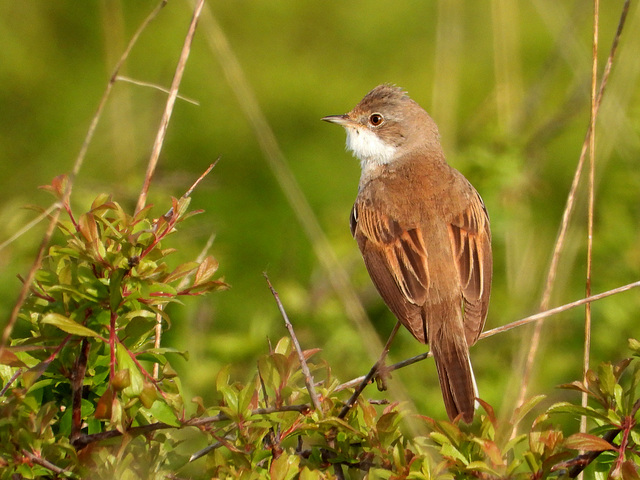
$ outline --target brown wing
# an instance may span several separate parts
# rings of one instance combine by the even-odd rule
[[[422,342],[427,342],[426,326],[420,312],[420,306],[425,303],[429,281],[429,274],[426,250],[422,233],[419,228],[404,230],[397,221],[376,209],[368,208],[357,201],[353,208],[350,221],[352,235],[356,238],[371,278],[387,305],[403,324]]]
[[[468,345],[474,344],[483,329],[488,309],[492,275],[492,262],[491,239],[488,214],[482,201],[477,192],[473,191],[473,197],[468,207],[449,226],[450,237],[454,256],[460,279],[464,303],[464,315],[465,333]]]

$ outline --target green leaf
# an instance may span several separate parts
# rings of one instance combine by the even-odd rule
[[[278,342],[275,347],[274,352],[277,353],[287,356],[290,354],[293,349],[292,347],[292,343],[289,337],[282,337]]]
[[[0,352],[0,364],[15,367],[24,368],[28,366],[18,358],[12,351],[12,347],[4,347]]]
[[[288,455],[284,453],[272,461],[270,469],[270,478],[273,480],[291,480],[298,474],[299,470],[300,457],[297,455]]]
[[[154,403],[158,397],[157,391],[154,385],[150,383],[145,381],[143,390],[140,395],[140,400],[145,408],[151,409]]]
[[[131,378],[130,371],[127,367],[127,369],[123,369],[116,371],[114,376],[111,382],[116,391],[120,391],[130,386],[131,384]]]
[[[455,447],[450,443],[444,443],[440,450],[441,455],[454,459],[459,461],[466,466],[469,464],[469,460]]]
[[[92,243],[99,241],[99,234],[97,225],[94,216],[90,213],[84,213],[79,217],[78,224],[78,228],[80,232],[88,242]]]
[[[541,467],[541,463],[537,460],[536,455],[535,455],[530,451],[523,453],[523,455],[525,460],[529,468],[532,472],[537,472]]]
[[[226,365],[219,371],[216,377],[216,390],[220,393],[222,389],[227,388],[230,378],[229,370],[230,372],[230,365]]]
[[[130,356],[125,346],[119,343],[118,342],[116,349],[116,356],[119,369],[123,370],[128,369],[129,373],[130,384],[121,391],[128,397],[136,397],[140,395],[144,386],[144,378],[138,367]]]
[[[480,445],[484,453],[492,463],[493,465],[498,466],[504,466],[505,464],[504,459],[503,461],[502,453],[496,443],[490,440],[478,438],[474,438],[473,440]]]
[[[546,412],[550,414],[565,413],[571,414],[577,417],[584,415],[588,417],[607,422],[611,419],[605,414],[590,407],[584,407],[567,402],[560,402],[551,406]]]
[[[23,385],[28,389],[32,387],[36,381],[46,370],[50,363],[50,361],[42,361],[22,374]]]
[[[165,423],[172,426],[179,426],[180,424],[175,413],[168,404],[158,398],[157,400],[153,402],[153,403],[149,409],[154,418],[161,422]]]
[[[600,388],[603,393],[611,398],[614,394],[614,388],[616,381],[613,371],[613,367],[611,363],[606,362],[599,365],[598,370],[598,376]]]
[[[110,304],[110,308],[112,312],[117,312],[118,309],[123,299],[122,294],[122,290],[121,286],[123,278],[127,272],[125,269],[120,268],[111,274],[110,279],[109,286]]]
[[[473,461],[466,466],[465,471],[471,473],[488,473],[495,476],[495,478],[500,478],[500,473],[490,467],[485,462],[479,461]],[[483,478],[482,476],[479,478]]]
[[[629,337],[628,342],[628,347],[633,351],[633,355],[636,356],[640,356],[640,341],[637,340]]]
[[[62,315],[55,313],[48,313],[41,321],[41,323],[54,325],[65,332],[71,334],[86,337],[90,337],[99,338],[100,336],[94,331]]]
[[[299,480],[319,480],[322,478],[320,472],[317,470],[311,470],[306,466],[301,469]]]
[[[522,419],[541,401],[547,396],[544,395],[538,395],[533,397],[527,401],[522,405],[515,410],[512,416],[511,422],[514,426],[519,424]]]
[[[585,433],[575,433],[567,438],[564,443],[565,447],[573,450],[596,451],[602,451],[613,450],[614,448],[609,442],[597,436]]]

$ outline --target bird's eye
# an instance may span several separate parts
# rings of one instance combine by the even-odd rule
[[[383,116],[378,113],[374,113],[370,115],[369,119],[369,123],[373,126],[378,126],[382,124],[384,120]]]

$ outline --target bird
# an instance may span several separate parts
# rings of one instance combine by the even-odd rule
[[[446,162],[436,124],[429,114],[402,89],[389,83],[374,87],[348,114],[324,116],[322,120],[343,126],[347,134],[346,146],[360,162],[361,170],[357,196],[350,214],[350,230],[357,243],[370,277],[381,297],[398,320],[420,342],[428,344],[434,358],[445,407],[449,420],[459,419],[472,424],[478,392],[468,348],[476,342],[484,326],[488,311],[493,265],[489,217],[482,198],[466,178]]]

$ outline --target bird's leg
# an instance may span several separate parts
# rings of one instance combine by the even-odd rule
[[[355,390],[352,395],[339,413],[338,418],[344,418],[355,402],[364,389],[381,370],[385,370],[384,365],[390,347],[401,324],[398,320],[395,325],[387,341],[379,358],[365,377]],[[386,372],[382,372],[383,377]],[[382,380],[382,381],[384,385],[384,380]]]

